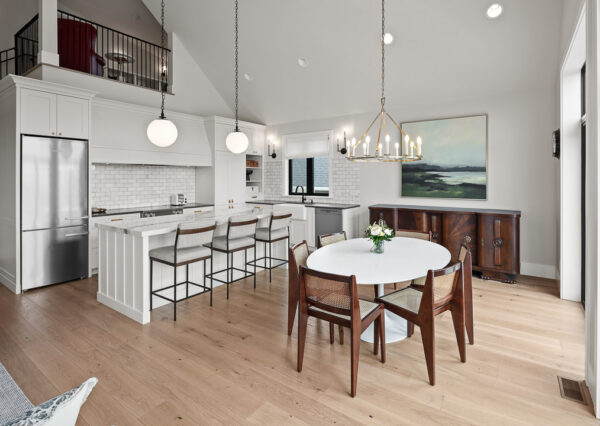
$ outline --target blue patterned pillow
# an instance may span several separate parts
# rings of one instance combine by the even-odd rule
[[[75,425],[81,405],[85,402],[89,394],[98,381],[97,378],[91,378],[79,386],[65,393],[47,401],[28,411],[21,416],[8,422],[3,426],[50,426],[54,425],[67,426]]]

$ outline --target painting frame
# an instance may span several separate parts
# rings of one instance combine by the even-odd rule
[[[409,163],[401,165],[401,175],[400,196],[403,198],[428,199],[437,200],[454,200],[477,201],[487,201],[489,198],[489,192],[490,188],[489,183],[489,113],[474,113],[473,114],[469,114],[453,116],[439,117],[428,119],[413,120],[400,123],[400,128],[405,132],[405,126],[419,123],[443,121],[464,119],[467,118],[476,118],[480,117],[485,118],[485,193],[485,197],[481,198],[465,197],[448,197],[409,195],[404,195],[404,166],[410,167],[419,163]],[[423,140],[423,146],[427,143],[426,139]]]

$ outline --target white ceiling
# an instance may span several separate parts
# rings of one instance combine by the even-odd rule
[[[380,0],[240,0],[240,114],[244,119],[272,124],[375,111],[379,104],[380,70]],[[388,0],[386,10],[387,29],[395,36],[395,41],[386,51],[386,82],[387,104],[391,109],[402,106],[439,104],[534,88],[554,88],[558,73],[562,0],[502,0],[505,10],[501,18],[493,21],[485,18],[485,10],[493,0]],[[177,33],[188,50],[226,101],[233,104],[233,0],[167,0],[167,30]],[[142,0],[157,18],[160,13],[160,0]],[[306,57],[310,64],[305,70],[296,63],[299,57]],[[243,73],[252,74],[253,82],[243,80]]]

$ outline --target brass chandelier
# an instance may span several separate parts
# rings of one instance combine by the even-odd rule
[[[420,137],[417,137],[416,142],[402,130],[401,126],[397,123],[385,109],[385,44],[384,40],[385,34],[385,0],[382,0],[381,17],[381,109],[358,141],[354,139],[348,143],[346,158],[351,161],[360,162],[407,162],[418,161],[422,159],[422,141]],[[393,147],[390,146],[391,138],[387,131],[386,127],[388,119],[400,132],[401,140],[395,142]],[[371,154],[371,139],[368,134],[377,121],[379,121],[379,127],[374,152]],[[382,141],[382,134],[384,137]],[[385,148],[383,144],[385,141]]]

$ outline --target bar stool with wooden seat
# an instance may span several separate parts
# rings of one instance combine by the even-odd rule
[[[176,311],[177,303],[205,293],[210,292],[210,303],[212,307],[212,279],[209,288],[206,284],[206,278],[210,276],[206,272],[206,261],[210,259],[210,269],[212,273],[212,249],[205,247],[206,243],[212,241],[214,231],[216,227],[215,220],[198,222],[197,221],[178,224],[174,245],[153,249],[149,252],[150,262],[150,310],[153,310],[153,297],[155,296],[173,303],[173,320],[176,321]],[[154,261],[173,267],[173,285],[153,290],[153,271]],[[203,279],[203,285],[189,281],[189,265],[202,261],[204,270]],[[186,281],[177,284],[177,268],[181,266],[186,266]],[[185,284],[185,297],[178,298],[177,288]],[[203,290],[199,292],[189,295],[189,284]],[[163,293],[173,293],[172,299]]]
[[[461,261],[447,268],[435,271],[430,270],[427,275],[426,281],[422,291],[413,287],[409,287],[387,294],[376,299],[377,302],[383,303],[386,309],[420,327],[430,384],[435,386],[435,317],[446,311],[451,311],[461,362],[466,362],[465,324],[463,268]]]
[[[351,397],[356,396],[358,366],[360,347],[360,336],[370,324],[374,322],[374,354],[378,355],[378,347],[381,346],[381,362],[385,363],[386,358],[385,347],[385,318],[383,305],[358,298],[358,293],[355,275],[346,276],[324,273],[301,267],[300,305],[299,314],[297,371],[302,372],[308,317],[310,316],[350,328],[351,332]]]
[[[268,227],[256,228],[256,241],[264,243],[264,256],[248,262],[248,265],[258,267],[269,270],[269,282],[271,282],[272,277],[271,273],[272,269],[288,263],[288,259],[281,259],[272,256],[272,244],[276,242],[285,240],[289,242],[289,228],[291,221],[292,213],[284,213],[279,215],[271,214]],[[257,265],[257,262],[262,261],[264,262],[263,266]],[[273,260],[279,262],[273,265]],[[268,246],[268,256],[267,253],[267,244]],[[267,267],[267,258],[269,262]],[[286,243],[286,248],[289,246]]]
[[[227,285],[227,299],[229,299],[229,290],[230,284],[252,276],[254,277],[254,288],[256,288],[256,264],[253,272],[247,270],[247,252],[250,248],[254,250],[254,256],[256,256],[256,242],[255,237],[258,220],[257,215],[240,215],[229,218],[226,235],[214,237],[212,243],[206,245],[215,251],[226,254],[227,257],[226,268],[221,270],[212,272],[209,276],[216,281]],[[234,266],[234,262],[233,254],[244,250],[244,270]],[[226,272],[226,279],[224,280],[214,277],[218,274]],[[234,279],[234,272],[236,271],[244,273],[241,277]]]

